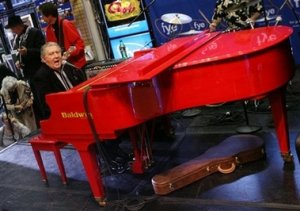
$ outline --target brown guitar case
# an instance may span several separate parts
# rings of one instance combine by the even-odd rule
[[[244,134],[240,135],[234,135],[227,138],[219,144],[207,150],[204,154],[178,166],[156,175],[152,179],[152,183],[155,193],[160,195],[164,195],[179,189],[215,172],[220,172],[225,174],[233,172],[238,165],[264,158],[264,142],[259,136]]]

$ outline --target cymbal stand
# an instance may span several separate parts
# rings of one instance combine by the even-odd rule
[[[278,11],[278,13],[283,9],[286,4],[288,7],[292,12],[294,16],[298,23],[299,25],[300,21],[299,16],[297,14],[294,7],[290,1],[291,0],[285,0],[280,7]]]
[[[265,8],[265,4],[264,0],[260,0],[262,1],[263,11],[264,18],[265,22],[265,26],[268,26],[269,25],[266,12]]]
[[[249,121],[247,109],[246,104],[247,106],[247,101],[243,101],[243,109],[246,122],[246,125],[242,126],[238,126],[240,127],[236,128],[236,132],[243,134],[246,134],[253,133],[257,132],[262,129],[260,126],[253,126],[249,124]]]

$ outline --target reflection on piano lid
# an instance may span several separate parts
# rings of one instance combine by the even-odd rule
[[[184,32],[180,33],[179,36],[194,35],[198,34],[204,31],[199,31],[192,29],[191,30]]]

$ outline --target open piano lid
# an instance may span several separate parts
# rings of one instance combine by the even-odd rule
[[[149,80],[161,72],[176,64],[180,60],[199,48],[203,45],[211,40],[221,32],[207,33],[204,32],[196,36],[179,38],[178,38],[171,41],[160,47],[152,49],[151,51],[145,54],[138,57],[134,57],[123,62],[115,67],[96,76],[94,80],[91,80],[92,83],[83,84],[84,86],[101,87],[104,85],[110,85],[123,83]]]
[[[252,30],[245,30],[229,33],[222,33],[218,32],[210,33],[203,32],[197,35],[185,37],[177,38],[169,42],[162,46],[153,49],[147,53],[138,57],[134,57],[125,61],[113,68],[100,74],[82,85],[80,89],[90,85],[93,88],[125,83],[149,80],[163,71],[171,67],[175,69],[208,62],[219,61],[224,59],[233,58],[238,56],[247,55],[272,46],[288,38],[293,32],[292,28],[283,26],[263,27]]]

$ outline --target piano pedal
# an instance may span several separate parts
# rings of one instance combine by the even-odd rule
[[[200,114],[201,112],[201,110],[197,108],[191,108],[193,109],[188,109],[183,111],[181,115],[184,117],[194,117]]]
[[[125,172],[126,170],[125,165],[124,163],[120,163],[115,161],[112,161],[111,166],[110,166],[112,171],[117,172],[115,173],[121,174]]]
[[[120,174],[124,173],[126,170],[130,170],[131,169],[130,162],[132,162],[134,159],[133,154],[126,154],[126,157],[118,157],[120,156],[116,157],[113,161],[112,159],[111,168],[111,169],[117,173]]]

